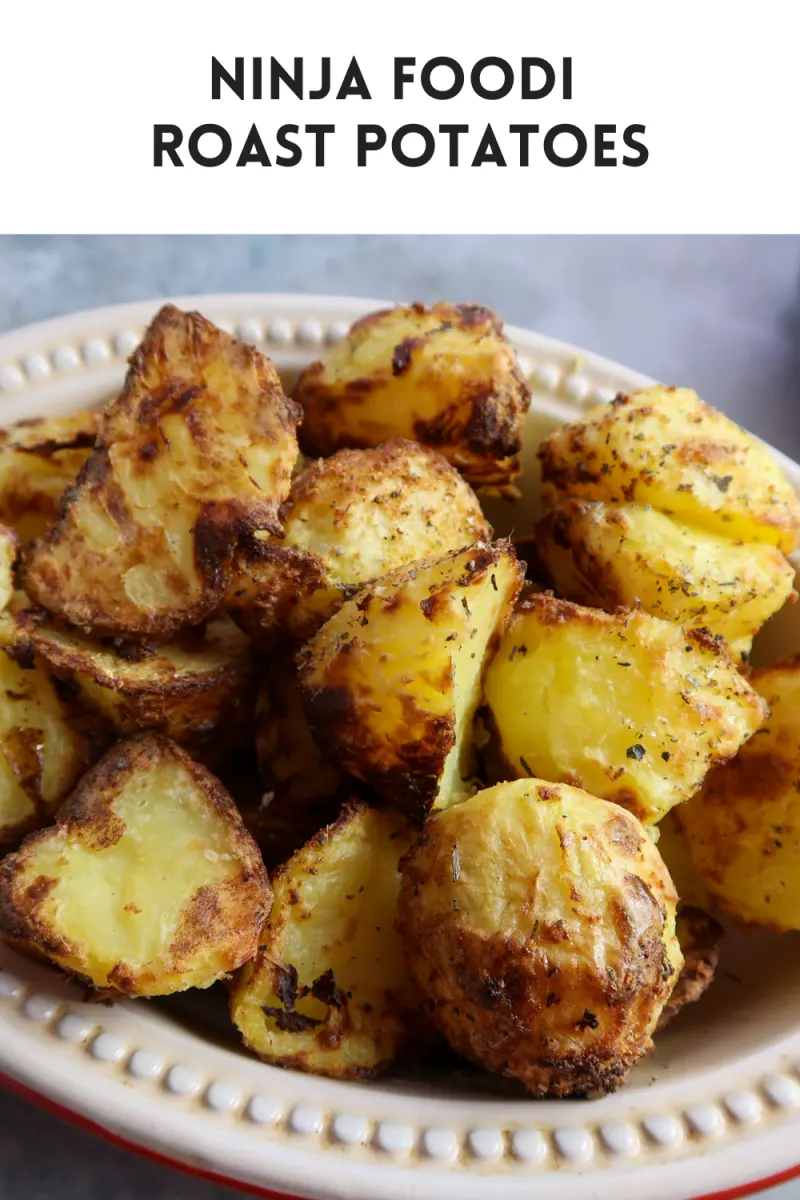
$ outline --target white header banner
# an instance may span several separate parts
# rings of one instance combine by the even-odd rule
[[[672,0],[667,6],[634,0],[496,0],[474,2],[331,0],[143,0],[124,6],[101,0],[0,5],[0,162],[0,232],[141,233],[325,232],[329,233],[722,232],[795,232],[799,230],[800,6],[793,0],[762,0],[757,6],[728,0]]]

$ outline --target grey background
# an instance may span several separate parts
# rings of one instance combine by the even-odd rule
[[[795,458],[800,456],[800,237],[657,237],[633,238],[513,237],[38,237],[0,237],[0,330],[91,306],[170,294],[228,291],[305,291],[405,299],[479,301],[494,307],[508,322],[531,327],[618,360],[664,381],[694,386],[705,398]],[[222,1200],[233,1193],[170,1172],[74,1131],[14,1098],[0,1094],[0,1197],[4,1200]],[[771,1191],[776,1200],[800,1200],[800,1182]]]

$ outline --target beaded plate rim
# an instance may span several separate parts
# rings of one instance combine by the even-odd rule
[[[280,1070],[214,1045],[133,1001],[107,1008],[83,1002],[77,989],[50,970],[0,947],[0,1073],[128,1141],[240,1184],[267,1187],[323,1200],[372,1200],[378,1188],[385,1200],[405,1200],[410,1187],[456,1200],[511,1198],[589,1200],[600,1184],[622,1200],[674,1200],[725,1187],[758,1187],[758,1177],[795,1167],[800,1110],[800,1031],[699,1078],[628,1090],[596,1102],[456,1101],[401,1092],[380,1084],[348,1084]],[[0,417],[4,422],[97,400],[112,388],[161,298],[81,312],[0,334]],[[295,369],[344,336],[351,321],[386,302],[333,296],[246,294],[176,297],[175,304],[198,309],[268,354],[279,369]],[[533,412],[567,419],[619,392],[652,382],[645,376],[568,344],[514,327],[507,328],[534,393]],[[800,467],[777,453],[794,486],[800,488]]]

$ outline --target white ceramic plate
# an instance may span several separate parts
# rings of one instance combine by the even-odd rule
[[[430,1200],[597,1200],[687,1200],[691,1197],[740,1195],[800,1170],[800,960],[797,937],[728,938],[719,978],[705,999],[682,1014],[618,1094],[595,1101],[533,1101],[507,1083],[471,1070],[425,1079],[393,1077],[366,1084],[338,1082],[269,1067],[242,1052],[234,1041],[197,1031],[196,1012],[209,1022],[222,1005],[212,995],[170,1006],[134,1000],[111,1007],[85,1003],[75,986],[0,947],[0,1069],[10,1085],[125,1143],[220,1180],[280,1194],[334,1200]],[[78,314],[0,336],[0,422],[76,409],[111,396],[123,378],[125,359],[159,305],[154,301]],[[511,329],[535,395],[525,446],[524,498],[513,509],[500,505],[490,513],[499,531],[528,531],[536,501],[535,448],[543,431],[587,406],[649,381],[633,372],[551,339]],[[240,295],[176,298],[259,345],[288,378],[377,302],[309,296]],[[800,649],[799,605],[774,621],[760,652],[766,660]],[[782,458],[788,476],[800,491],[800,467]]]

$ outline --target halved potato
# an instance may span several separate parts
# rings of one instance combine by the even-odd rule
[[[403,817],[354,804],[347,806],[339,818],[310,841],[273,875],[274,894],[271,913],[262,932],[257,956],[242,969],[232,987],[231,1015],[247,1046],[269,1063],[342,1078],[373,1076],[391,1064],[401,1047],[414,1036],[419,1004],[396,929],[396,907],[400,878],[398,862],[413,840]]]
[[[252,735],[256,685],[256,666],[248,639],[229,618],[216,618],[200,629],[185,631],[169,644],[123,643],[91,636],[54,619],[37,609],[17,614],[18,644],[29,647],[55,676],[71,685],[88,707],[104,716],[118,733],[131,734],[148,729],[159,730],[190,750],[193,756],[206,762],[217,762],[235,746],[246,743]]]
[[[634,607],[638,604],[651,615],[694,628],[705,627],[723,636],[736,656],[748,653],[754,633],[793,595],[794,570],[777,547],[763,542],[742,543],[677,521],[648,506],[568,499],[560,502],[537,523],[537,545],[556,591],[562,598],[611,611],[620,606]]]
[[[69,706],[57,691],[45,670],[23,654],[18,661],[12,656],[21,653],[15,643],[13,622],[10,614],[4,614],[0,626],[0,847],[15,843],[26,833],[47,823],[81,775],[103,749],[103,733],[78,706]]]
[[[539,449],[543,480],[543,498],[548,508],[566,496],[607,502],[649,504],[660,511],[735,540],[767,542],[788,553],[797,546],[800,527],[800,503],[768,449],[721,413],[702,402],[693,390],[658,386],[625,396],[591,410],[583,420],[567,424],[544,439]]]
[[[684,961],[684,965],[667,1003],[661,1013],[656,1030],[661,1031],[683,1008],[698,1001],[705,993],[713,981],[719,960],[720,944],[724,935],[723,927],[708,912],[688,905],[679,909],[676,921],[676,933]]]
[[[0,864],[0,934],[23,948],[46,955],[64,969],[87,979],[96,987],[131,995],[162,995],[192,987],[205,988],[246,962],[257,950],[259,932],[269,908],[270,888],[260,855],[229,795],[215,778],[166,737],[150,734],[117,744],[83,779],[59,812],[55,826],[32,835]]]
[[[245,536],[256,530],[279,532],[278,508],[287,495],[297,448],[295,429],[301,411],[283,395],[278,377],[269,360],[217,328],[196,313],[184,313],[167,304],[156,317],[132,359],[123,391],[106,411],[99,442],[66,496],[58,523],[28,550],[24,586],[35,602],[73,624],[100,632],[123,636],[167,638],[180,627],[199,623],[215,609],[228,589],[234,551]]]
[[[500,784],[431,817],[420,840],[403,861],[399,918],[410,969],[437,1026],[457,1052],[493,1071],[519,1078],[533,1094],[558,1096],[615,1090],[631,1067],[651,1046],[651,1035],[683,963],[675,931],[675,893],[667,871],[650,837],[631,813],[574,788],[532,779]]]
[[[800,657],[794,657],[774,666],[753,672],[751,681],[772,712],[767,723],[730,763],[711,772],[699,794],[679,810],[678,816],[695,870],[715,902],[724,912],[740,922],[765,926],[780,931],[800,929],[800,674]]]
[[[504,484],[519,472],[522,421],[530,403],[530,392],[518,367],[515,352],[503,332],[503,325],[491,310],[477,305],[438,303],[428,309],[422,303],[375,312],[356,321],[345,340],[331,349],[324,362],[316,362],[303,371],[293,392],[305,413],[301,436],[304,447],[314,454],[329,454],[342,448],[375,446],[399,435],[439,450],[473,485]]]
[[[420,821],[430,809],[456,802],[470,792],[474,770],[473,719],[480,701],[484,664],[504,626],[522,582],[522,570],[508,542],[480,543],[440,559],[427,559],[390,573],[346,603],[298,653],[301,694],[311,730],[332,759],[391,803]]]
[[[376,450],[343,450],[327,458],[310,463],[293,481],[290,497],[280,512],[284,531],[281,539],[253,537],[239,552],[225,607],[255,641],[268,649],[288,634],[300,641],[308,639],[357,587],[419,558],[442,554],[492,537],[473,490],[438,453],[399,438]]]
[[[43,535],[58,516],[62,494],[71,486],[93,447],[102,423],[102,412],[98,409],[65,416],[25,420],[0,431],[0,521],[13,528],[22,545]]]
[[[485,696],[510,778],[533,776],[583,787],[594,795],[624,805],[647,823],[657,823],[667,811],[696,792],[710,767],[731,757],[766,718],[767,706],[737,670],[723,643],[698,630],[687,630],[639,611],[619,610],[613,615],[561,601],[545,593],[530,595],[520,602],[486,674]]]

